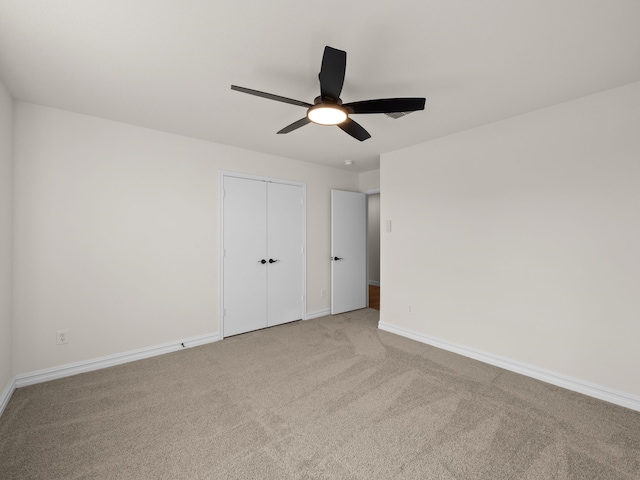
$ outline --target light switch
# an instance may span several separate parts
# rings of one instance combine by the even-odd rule
[[[392,224],[391,220],[387,220],[386,223],[386,230],[387,232],[391,232],[392,230]]]

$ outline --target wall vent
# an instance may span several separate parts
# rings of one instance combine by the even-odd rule
[[[394,119],[398,119],[411,113],[413,112],[390,112],[384,114]]]

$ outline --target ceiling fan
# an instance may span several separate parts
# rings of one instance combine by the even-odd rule
[[[231,89],[241,92],[281,102],[304,107],[308,109],[305,117],[281,129],[277,134],[285,134],[297,129],[311,122],[322,125],[336,125],[348,134],[360,141],[368,139],[372,136],[359,124],[350,118],[350,114],[401,113],[424,110],[425,98],[390,98],[360,101],[343,104],[340,96],[343,86],[346,67],[346,52],[327,46],[324,51],[319,77],[320,85],[320,96],[316,97],[313,104],[252,89],[232,85]]]

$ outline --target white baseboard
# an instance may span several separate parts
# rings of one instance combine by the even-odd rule
[[[382,330],[408,338],[467,357],[545,382],[592,397],[625,407],[633,410],[640,411],[640,398],[627,393],[618,391],[599,385],[518,362],[513,360],[476,350],[463,346],[451,343],[447,341],[424,335],[400,327],[380,322],[378,327]]]
[[[310,312],[307,312],[305,317],[304,320],[309,320],[326,316],[331,314],[331,310],[332,309],[328,308],[326,309],[318,310]]]
[[[191,348],[219,341],[221,339],[219,334],[206,334],[208,335],[203,335],[195,337],[192,337],[181,342],[187,348]]]
[[[60,366],[29,373],[17,375],[14,382],[16,388],[35,384],[96,370],[151,357],[210,343],[220,340],[219,334],[208,334],[182,340],[144,348],[89,360]]]
[[[1,416],[16,388],[15,378],[12,378],[0,395],[0,416]]]
[[[378,286],[378,287],[380,286],[380,282],[378,281],[369,280],[368,284],[374,286]]]

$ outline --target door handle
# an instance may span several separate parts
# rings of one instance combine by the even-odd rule
[[[269,262],[270,264],[275,263],[279,261],[278,259],[274,260],[275,259],[269,259]]]
[[[344,259],[341,257],[336,257],[338,256],[334,257],[333,256],[332,260],[337,261]]]
[[[264,259],[260,259],[262,260],[258,261],[258,263],[265,264],[268,262]]]

